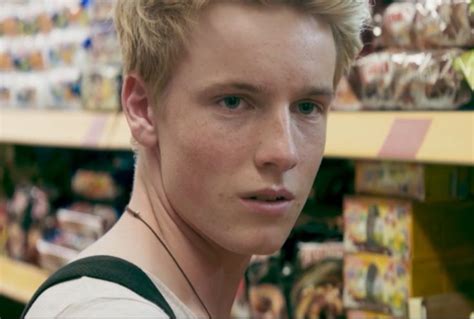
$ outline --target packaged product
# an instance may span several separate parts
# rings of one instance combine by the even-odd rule
[[[344,305],[349,308],[364,309],[390,314],[397,316],[404,316],[407,312],[407,301],[410,295],[409,286],[410,282],[408,264],[400,260],[393,259],[387,256],[374,254],[360,253],[361,254],[346,255],[344,261]]]
[[[11,53],[11,47],[9,41],[5,40],[5,39],[0,37],[0,72],[9,71],[13,71],[14,69],[14,64],[13,57]]]
[[[37,186],[25,185],[26,186],[17,187],[12,198],[8,203],[7,208],[8,213],[7,248],[8,255],[12,258],[25,261],[34,264],[38,264],[38,252],[36,246],[37,242],[41,237],[42,233],[43,221],[49,213],[50,209],[50,203],[49,196],[45,190]]]
[[[114,7],[115,0],[101,0],[99,1],[92,1],[91,10],[91,17],[94,22],[102,21],[107,20],[111,20]]]
[[[116,33],[112,18],[104,21],[94,23],[91,28],[92,38],[92,63],[99,63],[116,65],[120,65],[121,61],[121,55],[120,50],[116,50],[119,46],[118,38]]]
[[[13,62],[14,70],[22,72],[39,71],[45,70],[47,67],[46,53],[48,44],[44,35],[38,34],[39,35],[21,37],[11,40],[9,44],[9,53]]]
[[[93,65],[84,74],[82,82],[83,91],[83,103],[85,108],[89,110],[114,111],[119,110],[120,104],[120,98],[119,94],[120,90],[120,70],[118,67],[111,65]]]
[[[385,46],[391,46],[407,48],[411,47],[413,44],[414,33],[413,26],[417,12],[416,3],[412,2],[395,2],[387,7],[383,15],[383,27],[382,27]]]
[[[65,209],[59,209],[57,213],[58,226],[62,231],[79,235],[86,238],[90,238],[93,242],[94,241],[100,238],[105,232],[104,225],[102,218],[98,216],[92,214],[79,212],[74,211]]]
[[[366,310],[403,318],[407,316],[407,307],[409,298],[459,291],[466,293],[472,292],[474,288],[474,275],[472,271],[474,264],[474,260],[472,256],[456,259],[437,259],[418,261],[411,259],[407,260],[373,253],[356,253],[354,254],[346,254],[344,261],[344,306],[350,309]]]
[[[406,259],[421,260],[427,260],[435,258],[462,258],[471,256],[474,249],[474,240],[471,229],[467,225],[474,223],[474,203],[469,201],[461,201],[429,203],[423,203],[407,200],[357,196],[347,196],[344,202],[344,212],[345,224],[344,245],[346,252],[357,252],[368,251]]]
[[[12,102],[12,107],[21,108],[40,108],[47,104],[47,100],[46,96],[47,90],[47,83],[44,81],[45,73],[41,72],[36,73],[17,73],[10,76],[12,91],[13,95],[11,100]]]
[[[342,288],[343,246],[342,242],[328,242],[324,243],[298,243],[298,266],[299,270],[292,287],[291,294],[292,318],[296,319],[315,318],[343,318],[344,312],[342,298]]]
[[[59,68],[49,71],[48,78],[48,86],[49,100],[46,105],[52,108],[69,109],[81,109],[81,73],[78,68],[70,67],[68,68]]]
[[[389,5],[383,15],[383,41],[385,46],[425,49],[430,48],[453,47],[472,47],[474,44],[474,17],[470,0],[418,0],[414,1],[396,2]]]
[[[110,200],[115,198],[118,194],[118,190],[116,186],[112,176],[106,172],[94,171],[90,170],[80,169],[74,175],[72,182],[72,188],[75,193],[82,196],[86,198],[97,200]]]
[[[104,233],[110,229],[114,225],[117,220],[117,212],[112,206],[100,204],[90,204],[92,203],[81,201],[83,202],[76,202],[70,205],[68,209],[73,211],[87,214],[96,216],[101,218],[103,229]]]
[[[355,165],[355,189],[357,193],[379,195],[386,195],[414,199],[422,201],[444,201],[460,199],[466,199],[469,195],[469,168],[452,166],[399,162],[373,161],[357,161]]]
[[[284,319],[288,318],[286,301],[280,275],[281,268],[279,256],[254,256],[247,270],[246,274],[248,286],[248,294],[251,318],[256,319]]]
[[[75,28],[73,29],[56,29],[48,35],[48,63],[50,67],[71,66],[80,66],[84,65],[88,62],[86,58],[87,50],[87,41],[90,40],[90,31],[85,28]]]
[[[7,79],[9,74],[0,72],[0,108],[4,108],[9,107],[13,105],[12,98],[13,100],[13,94],[12,90],[11,79]]]
[[[39,253],[39,264],[42,268],[47,270],[51,272],[55,271],[74,259],[78,255],[79,251],[60,245],[59,245],[43,239],[40,239],[37,243],[37,249]]]
[[[406,52],[396,51],[387,51],[370,54],[356,61],[352,84],[364,108],[371,109],[397,109],[410,110],[433,109],[455,109],[471,100],[471,91],[467,84],[465,76],[456,66],[456,60],[462,55],[462,51],[449,50],[447,51]]]

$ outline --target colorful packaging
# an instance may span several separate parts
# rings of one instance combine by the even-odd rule
[[[9,80],[9,74],[5,73],[0,73],[0,109],[12,106],[13,93],[12,88],[13,90],[11,83],[11,77]]]
[[[354,69],[354,75],[351,82],[354,89],[362,103],[363,107],[369,109],[400,109],[405,110],[440,109],[455,109],[471,100],[471,91],[468,86],[464,74],[455,68],[455,61],[464,52],[456,50],[447,51],[429,51],[416,53],[395,51],[387,51],[370,54],[356,61]]]
[[[404,316],[407,312],[407,302],[410,295],[409,282],[410,284],[410,271],[407,263],[401,260],[382,255],[364,253],[346,255],[344,261],[344,305],[349,308],[370,310],[396,316]]]
[[[472,11],[470,8],[470,0],[417,0],[419,1],[398,2],[390,4],[383,15],[383,41],[385,46],[393,46],[407,48],[416,48],[420,49],[448,47],[468,47],[474,45],[474,21]]]
[[[57,213],[58,225],[61,230],[65,232],[72,233],[76,234],[82,237],[89,238],[94,241],[100,238],[105,232],[102,217],[86,213],[83,213],[65,209],[60,209]]]
[[[78,170],[75,174],[72,180],[72,188],[75,193],[82,196],[86,198],[97,200],[109,200],[114,199],[118,195],[118,191],[112,176],[105,172],[99,172],[87,170]]]
[[[120,104],[120,98],[119,94],[120,90],[120,69],[117,67],[109,65],[101,65],[89,68],[89,70],[85,72],[82,82],[83,92],[83,104],[86,109],[90,110],[113,111],[119,110]]]
[[[282,286],[280,273],[281,269],[280,261],[278,256],[254,256],[247,270],[246,277],[247,277],[249,302],[251,318],[258,319],[284,319],[288,318],[286,300]]]
[[[373,161],[357,161],[355,167],[355,189],[357,193],[365,194],[384,195],[414,199],[422,201],[446,201],[460,199],[466,199],[469,194],[469,171],[467,167],[462,167],[399,162]]]
[[[81,101],[81,74],[79,69],[75,68],[58,68],[49,72],[48,77],[48,89],[49,101],[45,105],[52,108],[69,109],[80,109],[82,104]]]
[[[343,317],[344,313],[342,298],[342,290],[343,244],[340,242],[329,242],[325,243],[299,243],[298,248],[299,274],[296,278],[291,291],[292,318],[296,319],[315,318],[339,318]]]
[[[74,259],[79,253],[77,250],[73,249],[41,239],[37,243],[37,249],[39,253],[39,263],[40,267],[49,271],[53,272],[57,270],[66,264]]]
[[[474,203],[470,201],[457,201],[446,203],[423,203],[407,200],[379,198],[375,197],[349,196],[344,199],[344,218],[345,224],[344,245],[346,252],[360,252],[369,251],[405,259],[410,259],[418,261],[431,260],[435,258],[452,259],[460,259],[471,256],[474,249],[474,242],[472,238],[472,231],[467,225],[474,225]]]
[[[435,259],[421,261],[413,260],[408,260],[370,253],[357,253],[355,254],[346,254],[344,262],[344,305],[350,309],[367,310],[402,318],[406,317],[409,298],[457,292],[470,293],[474,288],[474,275],[472,271],[474,264],[474,257],[470,256],[461,258]]]

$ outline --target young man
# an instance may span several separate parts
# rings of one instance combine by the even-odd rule
[[[106,235],[80,255],[79,259],[99,255],[114,256],[132,263],[144,271],[161,293],[177,318],[228,318],[237,286],[252,254],[271,254],[282,246],[304,205],[323,156],[327,115],[335,87],[361,48],[360,31],[368,15],[367,0],[263,0],[259,1],[163,0],[118,0],[116,10],[116,25],[121,42],[124,61],[123,108],[133,137],[137,159],[134,186],[128,210]],[[27,318],[52,317],[167,317],[163,309],[127,288],[112,282],[86,276],[60,283],[44,291],[29,310]]]

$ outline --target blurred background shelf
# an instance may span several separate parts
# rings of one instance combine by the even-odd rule
[[[118,116],[114,113],[105,113],[78,111],[31,110],[21,110],[5,109],[0,111],[0,143],[7,143],[25,145],[49,146],[62,147],[104,149],[108,148],[108,140],[111,129]]]
[[[474,112],[456,112],[332,112],[329,117],[325,155],[330,158],[375,159],[470,165],[474,165]],[[0,143],[65,147],[119,150],[130,150],[130,133],[122,113],[67,112],[61,111],[19,111],[6,109],[0,111]]]
[[[4,256],[0,256],[0,294],[7,297],[22,303],[26,303],[32,296],[36,290],[46,279],[48,275],[48,272],[31,265],[21,262],[16,261]]]
[[[409,161],[432,163],[457,164],[474,165],[474,112],[454,112],[360,112],[356,113],[340,112],[335,112],[330,115],[328,125],[326,149],[325,155],[328,157],[359,159],[357,158]]]

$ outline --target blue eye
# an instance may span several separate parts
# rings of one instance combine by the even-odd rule
[[[229,109],[236,109],[240,106],[241,102],[241,98],[234,96],[230,96],[223,98],[222,101],[225,107]]]
[[[297,107],[299,112],[303,114],[308,115],[314,112],[317,107],[314,103],[308,102],[300,102],[302,103],[298,103]]]

